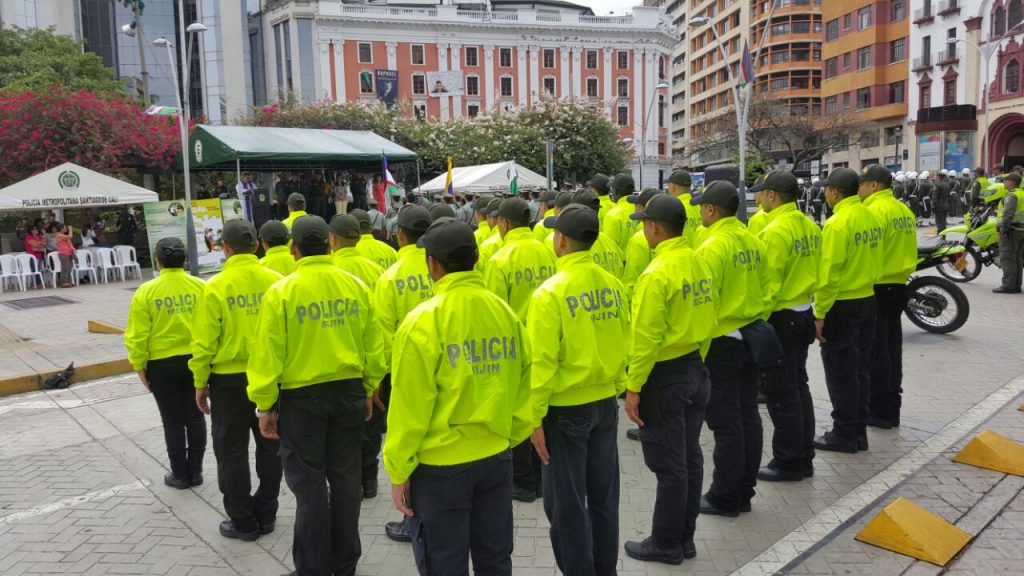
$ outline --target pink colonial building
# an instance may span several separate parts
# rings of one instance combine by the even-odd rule
[[[400,2],[355,2],[336,0],[283,0],[267,2],[263,14],[266,84],[271,98],[291,92],[303,100],[355,101],[359,100],[410,101],[415,115],[443,120],[486,116],[490,110],[528,106],[542,98],[580,99],[602,107],[635,149],[634,172],[639,187],[642,161],[643,185],[662,186],[671,170],[670,118],[667,106],[669,58],[676,41],[673,25],[661,8],[637,6],[629,16],[595,16],[589,8],[560,0],[494,0],[461,4],[439,3],[435,0],[407,0]]]

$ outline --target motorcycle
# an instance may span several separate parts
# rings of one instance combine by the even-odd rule
[[[920,328],[931,333],[942,334],[951,333],[964,325],[969,317],[970,307],[966,294],[954,283],[944,277],[912,275],[907,284],[907,300],[904,311],[908,318]],[[943,240],[938,237],[933,240],[924,242],[918,246],[918,264],[916,268],[917,272],[959,261],[966,249],[962,244]]]
[[[1003,195],[990,195],[977,203],[975,213],[966,215],[964,224],[947,228],[939,234],[945,239],[952,234],[963,235],[963,239],[959,241],[965,248],[963,255],[956,261],[938,266],[937,270],[943,276],[955,282],[968,282],[978,277],[984,267],[994,265],[999,266],[999,234],[996,228],[997,221],[995,217],[996,206]]]

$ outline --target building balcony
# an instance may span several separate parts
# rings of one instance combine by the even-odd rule
[[[821,8],[822,0],[781,0],[775,7],[773,18],[781,16],[792,15],[817,14],[821,14]],[[753,18],[753,23],[756,24],[766,21],[771,10],[766,10],[768,11],[760,12]]]
[[[805,70],[815,70],[820,71],[822,67],[820,61],[805,60],[801,61],[791,61],[786,62],[768,63],[757,66],[757,74],[758,78],[774,72],[800,71]]]
[[[931,70],[934,66],[932,58],[929,54],[925,56],[913,59],[912,70],[914,72],[921,72]]]
[[[957,49],[955,46],[951,46],[946,49],[941,51],[935,56],[935,60],[938,66],[956,65],[959,61],[959,57]]]
[[[919,26],[933,21],[935,16],[932,7],[926,7],[914,11],[914,16],[913,23]]]
[[[960,0],[943,0],[939,5],[938,14],[943,17],[960,13]]]

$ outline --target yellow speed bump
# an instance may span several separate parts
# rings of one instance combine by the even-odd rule
[[[990,430],[984,430],[973,439],[954,457],[953,461],[1015,475],[1024,476],[1024,445]]]
[[[124,328],[100,321],[89,320],[87,324],[88,332],[108,334],[124,334]]]
[[[900,497],[881,511],[856,537],[857,540],[940,566],[944,566],[971,540],[972,536],[938,516],[928,511],[907,499]]]

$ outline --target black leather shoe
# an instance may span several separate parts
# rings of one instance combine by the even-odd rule
[[[181,490],[189,489],[190,485],[190,480],[187,478],[180,478],[173,475],[173,474],[169,472],[164,475],[164,485]]]
[[[402,521],[403,522],[389,522],[385,524],[385,532],[387,537],[392,540],[398,542],[411,542],[412,538],[410,527],[406,522]]]
[[[696,557],[697,555],[695,544],[692,539],[684,542],[682,546],[683,556],[686,559],[691,559]]]
[[[197,487],[202,485],[204,481],[202,474],[191,475],[190,482],[190,487]]]
[[[517,487],[513,487],[512,494],[512,499],[519,502],[530,503],[536,501],[537,497],[536,492],[523,489]]]
[[[865,421],[866,425],[871,427],[888,430],[893,428],[892,422],[886,419],[875,417],[868,417]]]
[[[636,441],[640,441],[639,432],[639,428],[631,428],[627,430],[626,435],[627,439]]]
[[[700,502],[700,508],[699,510],[700,514],[723,516],[724,517],[734,518],[739,516],[739,510],[731,511],[717,507],[707,500],[706,496],[702,496]]]
[[[242,532],[237,529],[231,520],[225,520],[220,523],[219,527],[219,531],[222,536],[226,538],[235,539],[247,542],[255,541],[260,535],[258,528],[250,532]]]
[[[627,541],[624,546],[625,551],[627,555],[634,559],[642,561],[651,561],[674,565],[678,565],[682,563],[684,559],[684,553],[681,547],[677,547],[669,549],[663,549],[656,546],[653,542],[651,536],[641,541]]]
[[[378,486],[375,481],[372,485],[365,486],[362,491],[364,499],[371,499],[377,497],[378,493]]]
[[[1010,289],[1002,287],[997,287],[992,290],[993,293],[1002,294],[1018,294],[1022,292],[1020,290]]]
[[[858,452],[858,442],[844,440],[838,437],[833,432],[829,431],[822,435],[814,438],[813,445],[818,450],[847,453],[852,454]]]
[[[275,522],[271,521],[266,523],[259,523],[259,535],[266,535],[272,533],[275,529]]]
[[[760,468],[757,474],[758,481],[773,482],[793,482],[803,480],[804,476],[803,471],[793,471],[780,469],[772,464]]]

